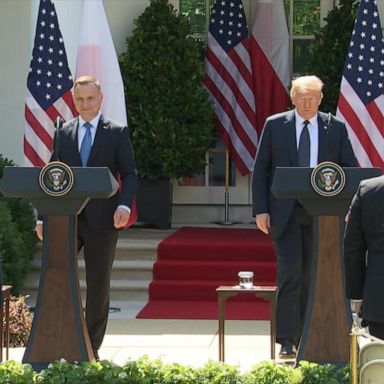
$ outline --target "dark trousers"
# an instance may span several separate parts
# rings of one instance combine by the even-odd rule
[[[277,325],[276,334],[277,342],[280,343],[284,340],[289,340],[297,345],[300,340],[304,319],[308,295],[311,265],[312,239],[312,219],[306,212],[303,207],[295,206],[287,226],[285,230],[281,236],[273,241],[274,250],[277,258],[277,277],[278,293],[277,298],[276,321]]]
[[[369,331],[371,335],[381,339],[384,340],[384,324],[382,323],[372,322],[368,321],[368,323]]]
[[[108,319],[110,298],[110,284],[112,267],[118,235],[118,231],[114,230],[96,233],[89,230],[85,221],[80,219],[78,225],[78,250],[84,249],[84,255],[87,287],[86,298],[85,319],[90,338],[91,344],[94,352],[97,352],[101,345],[105,334]]]

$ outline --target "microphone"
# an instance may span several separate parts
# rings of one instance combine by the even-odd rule
[[[59,161],[59,130],[62,128],[64,121],[60,116],[57,116],[57,117],[54,124],[56,131],[56,140],[55,145],[56,159],[57,157],[56,161]]]

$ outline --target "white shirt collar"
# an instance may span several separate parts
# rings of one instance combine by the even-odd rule
[[[100,111],[95,117],[95,118],[88,122],[93,126],[91,127],[96,128],[100,119],[101,115]],[[79,127],[83,127],[83,126],[86,122],[80,115],[79,117]]]
[[[304,119],[298,114],[296,108],[295,110],[295,114],[296,124],[300,126],[302,126],[306,119]],[[317,113],[316,115],[312,117],[312,118],[308,120],[310,124],[310,125],[315,126],[317,123],[317,115],[318,117]]]

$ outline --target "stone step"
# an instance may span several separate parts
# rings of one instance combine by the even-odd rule
[[[150,239],[146,241],[131,241],[124,239],[119,239],[116,250],[115,255],[115,260],[148,260],[155,261],[157,256],[157,246],[159,241],[157,241]]]
[[[112,272],[111,285],[111,307],[116,303],[128,303],[132,302],[145,303],[148,297],[148,287],[152,279],[152,269],[157,257],[157,246],[161,240],[173,232],[173,230],[160,230],[150,229],[132,228],[127,231],[119,235]],[[32,263],[31,270],[27,277],[22,293],[29,295],[28,304],[34,306],[36,300],[39,282],[41,262],[41,247],[36,254]],[[84,301],[86,288],[85,279],[85,266],[82,253],[80,253],[78,263],[81,295]]]
[[[117,246],[115,253],[115,260],[140,260],[155,261],[157,256],[157,242],[151,241],[147,243],[143,242],[135,242],[129,241],[119,240]],[[41,249],[38,249],[34,256],[33,260],[37,262],[41,262]],[[79,254],[79,259],[83,258],[82,251]]]
[[[113,264],[112,275],[112,279],[121,280],[139,280],[152,281],[152,273],[154,261],[148,260],[115,260]],[[39,281],[40,272],[41,260],[34,260],[32,263],[31,270],[28,275],[26,281],[25,285],[30,287],[37,286]],[[85,277],[85,261],[82,259],[78,259],[78,266],[80,279]]]
[[[117,301],[121,301],[146,302],[148,298],[148,286],[150,281],[139,280],[137,281],[111,280],[111,285],[110,294],[111,302]],[[28,301],[30,306],[34,306],[36,301],[38,288],[34,283],[32,287],[26,284],[23,289],[22,293],[29,296]],[[84,279],[80,279],[80,289],[83,300],[85,300],[86,284]]]

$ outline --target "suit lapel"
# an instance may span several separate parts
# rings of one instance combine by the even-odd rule
[[[284,129],[287,133],[288,134],[284,136],[287,140],[285,144],[289,150],[289,155],[291,160],[292,166],[297,166],[298,159],[297,156],[296,130],[295,121],[295,117],[294,110],[292,110],[287,116]]]
[[[88,166],[91,166],[93,161],[94,161],[97,153],[99,149],[102,145],[105,145],[105,133],[109,128],[109,122],[104,119],[103,115],[101,115],[97,128],[95,138],[93,143],[88,161]]]
[[[71,153],[76,154],[77,154],[76,160],[75,161],[78,166],[82,166],[82,164],[78,146],[78,136],[79,124],[79,120],[78,118],[72,121],[70,128],[69,126],[70,136],[70,143],[73,147],[71,149]]]

